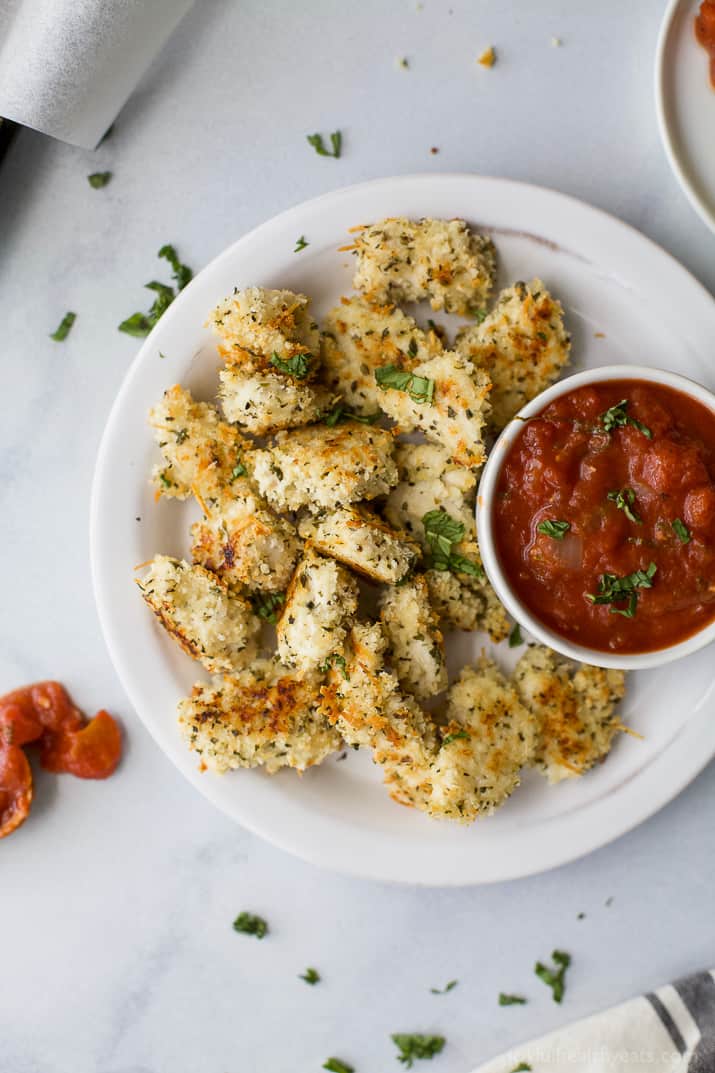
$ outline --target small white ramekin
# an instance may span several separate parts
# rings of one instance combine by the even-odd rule
[[[502,568],[495,546],[493,500],[503,463],[514,442],[524,428],[524,420],[536,416],[555,399],[583,386],[614,380],[637,380],[673,388],[699,402],[715,414],[715,395],[701,385],[681,375],[644,366],[626,365],[611,365],[573,375],[554,384],[521,409],[505,428],[494,445],[482,472],[478,493],[476,513],[479,547],[485,571],[500,600],[510,614],[540,642],[570,659],[602,667],[629,670],[642,669],[662,665],[695,652],[715,639],[715,621],[706,625],[685,640],[661,649],[635,654],[611,653],[575,644],[552,630],[531,613],[511,587]]]

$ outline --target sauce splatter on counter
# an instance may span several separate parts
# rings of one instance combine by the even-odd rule
[[[29,813],[33,794],[32,772],[23,747],[35,743],[39,748],[40,762],[45,769],[55,773],[68,773],[84,779],[105,779],[114,772],[121,758],[122,746],[121,732],[117,723],[107,712],[101,711],[89,721],[72,702],[63,686],[59,682],[45,681],[13,691],[0,698],[0,838],[7,836],[23,823]]]
[[[707,52],[710,59],[710,78],[712,86],[715,90],[715,0],[703,0],[694,22],[695,34],[697,40]]]

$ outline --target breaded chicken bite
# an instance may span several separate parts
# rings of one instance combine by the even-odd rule
[[[438,620],[431,606],[427,585],[423,576],[417,575],[403,584],[385,589],[380,600],[380,618],[388,641],[391,663],[402,688],[420,700],[436,695],[448,687],[443,636],[438,626]]]
[[[191,528],[193,559],[232,584],[240,583],[250,588],[272,592],[284,591],[290,580],[301,546],[294,527],[288,520],[277,515],[255,493],[248,491],[239,496],[228,490],[203,505],[206,513],[202,521],[195,523]]]
[[[238,768],[264,767],[270,775],[287,766],[302,771],[322,761],[341,747],[340,735],[319,712],[320,675],[296,675],[272,661],[262,660],[254,664],[251,669],[225,679],[217,686],[199,683],[193,687],[192,695],[179,703],[179,727],[189,747],[196,752],[207,767],[219,773]]]
[[[433,309],[464,315],[485,309],[493,285],[496,267],[495,248],[490,238],[471,232],[463,220],[450,220],[389,218],[356,231],[355,248],[358,264],[353,283],[354,287],[376,301],[419,301],[428,297]]]
[[[273,446],[253,453],[252,460],[253,475],[261,492],[273,506],[280,510],[296,510],[306,506],[313,510],[332,508],[385,494],[397,481],[397,471],[393,456],[393,437],[389,431],[350,421],[335,427],[316,425],[278,433]]]
[[[313,548],[307,547],[295,570],[276,629],[279,658],[287,665],[305,671],[316,668],[327,670],[331,660],[341,659],[342,647],[358,603],[358,587],[356,581],[343,566],[318,554]]]
[[[521,770],[532,758],[536,737],[535,719],[520,700],[517,692],[490,660],[482,660],[478,667],[465,667],[458,680],[450,689],[445,713],[446,725],[441,728],[442,743],[431,770],[431,791],[427,810],[432,816],[470,822],[481,816],[488,816],[505,801],[519,784]]]
[[[220,383],[219,396],[224,414],[228,420],[242,426],[251,434],[259,436],[285,429],[297,427],[318,421],[337,399],[334,393],[327,387],[271,372],[246,373],[239,367],[232,366],[220,371],[219,376]]]
[[[316,515],[306,515],[299,524],[299,534],[305,539],[310,539],[318,550],[344,563],[362,575],[378,582],[393,584],[401,580],[416,564],[419,558],[419,550],[415,543],[407,539],[404,533],[394,530],[365,508],[343,507],[333,511],[323,511]]]
[[[413,319],[394,306],[376,304],[359,295],[352,298],[341,298],[341,304],[328,313],[322,325],[321,345],[323,381],[344,399],[346,404],[359,414],[368,415],[379,411],[378,388],[374,374],[376,368],[389,364],[408,371],[442,352],[442,344],[434,332],[422,332]]]
[[[537,742],[533,763],[552,783],[583,774],[606,756],[616,734],[622,727],[615,709],[625,692],[625,679],[622,671],[602,669],[587,665],[578,665],[575,669],[549,649],[542,646],[530,646],[518,663],[514,673],[514,681],[524,702],[535,716],[538,730]]]
[[[242,463],[243,454],[250,449],[250,445],[234,427],[222,421],[217,410],[209,404],[195,401],[190,392],[177,384],[166,391],[161,401],[151,409],[149,417],[155,438],[164,458],[164,464],[154,468],[152,478],[159,494],[164,497],[185,499],[194,492],[205,498],[215,495],[219,489],[229,485],[246,471]]]
[[[443,628],[470,631],[486,631],[494,643],[502,642],[509,634],[511,625],[506,613],[486,576],[471,576],[446,570],[429,569],[425,574],[432,605],[439,618]],[[476,562],[480,562],[477,551],[473,551],[472,556]]]
[[[408,432],[419,428],[429,441],[444,446],[455,463],[472,469],[481,466],[487,457],[483,439],[489,408],[488,398],[492,383],[484,369],[475,369],[470,362],[453,352],[446,353],[418,365],[407,375],[389,365],[376,370],[376,378],[381,390],[378,399],[381,409],[397,422],[401,432]]]
[[[144,599],[166,631],[187,653],[200,662],[211,673],[224,673],[245,668],[256,656],[260,622],[245,599],[236,593],[231,593],[223,580],[202,567],[162,555],[156,555],[149,565],[149,570],[137,583]]]
[[[518,282],[500,293],[494,308],[481,324],[466,328],[457,337],[456,350],[465,358],[488,372],[493,384],[490,400],[492,407],[490,422],[496,430],[503,428],[519,409],[536,396],[557,378],[570,358],[570,337],[564,326],[562,305],[549,294],[541,280],[534,279],[528,284]]]
[[[471,471],[452,462],[448,449],[434,445],[401,443],[396,446],[395,455],[400,481],[387,497],[382,511],[390,524],[414,537],[426,551],[431,550],[425,538],[423,516],[435,510],[443,510],[464,527],[465,539],[473,541],[476,537],[475,506],[477,479]]]
[[[219,349],[226,363],[240,365],[246,372],[279,371],[309,379],[317,373],[319,365],[319,330],[309,311],[310,300],[306,296],[286,290],[273,290],[256,286],[235,291],[212,311],[208,323],[224,343]]]

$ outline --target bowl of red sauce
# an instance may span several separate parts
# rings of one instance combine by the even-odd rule
[[[511,614],[541,642],[571,658],[605,667],[646,668],[685,656],[715,639],[715,394],[681,375],[639,366],[610,366],[574,375],[549,388],[520,411],[498,438],[482,473],[477,506],[478,537],[485,570],[497,594]]]

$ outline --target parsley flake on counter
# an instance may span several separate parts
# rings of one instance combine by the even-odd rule
[[[586,593],[586,597],[592,604],[612,604],[628,600],[627,606],[624,610],[613,607],[609,609],[611,613],[619,614],[627,618],[633,618],[636,612],[638,597],[638,590],[652,588],[657,566],[651,561],[645,570],[639,570],[620,578],[616,575],[609,573],[601,574],[598,580],[598,593]]]
[[[325,145],[321,134],[317,133],[306,136],[308,142],[315,150],[318,155],[322,156],[331,157],[336,159],[340,157],[342,145],[342,133],[338,130],[333,132],[329,135],[332,151],[328,150]]]
[[[527,999],[522,996],[500,992],[498,998],[498,1005],[503,1006],[522,1005],[527,1004]]]
[[[565,973],[571,963],[571,956],[563,951],[553,950],[552,957],[555,967],[549,967],[540,962],[536,962],[534,969],[535,975],[551,989],[554,1002],[561,1003],[565,989]]]
[[[458,985],[458,980],[454,979],[449,981],[443,989],[430,988],[430,993],[438,995],[447,993],[454,989]]]
[[[615,504],[618,510],[622,510],[627,518],[634,523],[639,525],[642,524],[642,520],[638,514],[632,509],[636,498],[635,492],[631,487],[626,487],[621,490],[614,490],[607,493],[607,499]]]
[[[532,1066],[525,1062],[521,1062],[511,1070],[511,1073],[532,1073]]]
[[[303,974],[299,974],[299,978],[303,980],[310,985],[314,985],[321,981],[320,975],[316,969],[309,966]]]
[[[334,404],[331,410],[322,415],[321,421],[329,427],[333,427],[343,421],[352,420],[364,424],[373,424],[379,419],[381,415],[380,411],[370,414],[363,415],[354,411],[340,400]]]
[[[274,352],[270,360],[270,364],[274,366],[278,371],[292,376],[296,379],[302,379],[306,378],[310,370],[310,366],[312,359],[312,354],[300,353],[286,359],[281,358],[279,354]]]
[[[260,940],[268,933],[268,926],[266,921],[260,916],[245,911],[240,913],[234,921],[232,926],[234,931],[254,936]]]
[[[329,1057],[323,1065],[322,1068],[329,1071],[332,1073],[355,1073],[354,1069],[355,1068],[335,1057]]]
[[[650,429],[642,423],[628,415],[627,410],[629,403],[629,399],[623,399],[617,404],[610,408],[600,415],[600,420],[605,431],[610,433],[616,429],[629,425],[635,427],[644,435],[651,440],[652,434]]]
[[[690,531],[680,518],[676,518],[671,524],[674,531],[678,539],[681,543],[686,544],[690,542],[691,536]]]
[[[566,534],[572,528],[568,521],[549,519],[541,522],[537,525],[537,530],[541,533],[552,538],[559,541],[563,540]]]
[[[172,274],[177,286],[177,291],[170,285],[153,280],[144,286],[157,294],[152,305],[147,313],[136,312],[126,319],[118,326],[118,330],[134,337],[141,338],[149,334],[151,330],[171,304],[179,291],[183,289],[192,277],[192,270],[187,266],[181,263],[174,247],[168,244],[161,247],[157,256],[168,260],[173,270]]]
[[[76,319],[76,313],[72,312],[67,312],[54,333],[51,333],[49,337],[55,341],[60,342],[65,341]]]
[[[453,546],[461,542],[465,534],[465,526],[442,509],[437,508],[426,513],[422,519],[425,532],[425,538],[429,546],[431,555],[431,567],[436,570],[458,572],[481,578],[485,575],[480,565],[453,551]]]
[[[297,239],[295,247],[293,252],[296,253],[300,252],[310,244],[306,240],[304,235],[302,235]]]
[[[428,378],[416,375],[393,364],[388,364],[375,370],[375,378],[378,385],[382,390],[393,389],[406,392],[415,403],[433,404],[435,382]]]
[[[251,603],[256,614],[260,617],[271,623],[275,624],[277,620],[277,615],[278,609],[285,603],[285,595],[281,593],[255,593],[251,598]]]
[[[107,171],[105,172],[99,172],[90,174],[87,178],[90,186],[94,189],[100,189],[106,186],[110,181],[112,177],[112,172]]]
[[[514,648],[519,646],[524,643],[519,623],[515,623],[508,637],[508,643],[510,648]]]
[[[394,1034],[390,1037],[400,1052],[397,1059],[411,1069],[415,1059],[430,1059],[435,1055],[441,1053],[446,1042],[445,1037],[437,1035],[411,1034]]]

